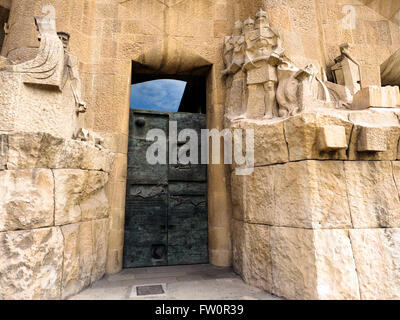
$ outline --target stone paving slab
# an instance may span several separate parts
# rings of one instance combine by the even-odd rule
[[[194,265],[192,266],[181,266],[127,269],[115,275],[107,276],[79,294],[70,298],[72,300],[274,300],[280,299],[260,289],[245,284],[241,278],[233,272],[232,268],[221,268],[209,265]],[[137,285],[150,285],[153,284],[165,284],[166,292],[164,295],[153,297],[131,297],[132,291]]]

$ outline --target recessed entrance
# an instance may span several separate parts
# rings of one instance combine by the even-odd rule
[[[125,223],[124,258],[124,268],[129,268],[153,266],[199,264],[208,263],[208,216],[207,193],[207,165],[201,164],[201,148],[200,143],[201,129],[206,129],[206,115],[201,111],[205,111],[205,78],[198,77],[177,78],[187,82],[185,92],[179,108],[179,112],[168,112],[156,110],[148,110],[130,109],[130,124]],[[178,161],[174,164],[168,161],[172,151],[169,134],[171,125],[177,125],[177,134],[184,129],[193,129],[197,134],[199,143],[197,163],[182,164]],[[147,141],[146,136],[151,129],[158,129],[165,133],[166,139],[166,154],[167,164],[150,164],[146,156],[148,149],[155,141]],[[144,81],[153,80],[147,75],[136,75],[134,83]],[[187,141],[177,139],[175,147],[177,154]]]

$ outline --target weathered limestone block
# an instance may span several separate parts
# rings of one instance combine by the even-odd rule
[[[102,189],[92,195],[90,198],[84,200],[80,203],[80,207],[82,216],[82,221],[85,221],[105,218],[108,217],[110,206],[106,194],[105,189]]]
[[[378,127],[361,127],[360,130],[358,139],[357,150],[359,152],[383,152],[387,151],[386,131],[382,128]]]
[[[400,167],[394,162],[394,173],[393,175],[392,163],[388,161],[349,161],[344,164],[346,173],[345,177],[348,193],[351,215],[354,228],[391,228],[400,226],[400,203],[398,190],[394,178],[399,178],[398,182],[400,182]]]
[[[103,219],[97,220],[92,221],[93,225],[92,227],[93,231],[93,247],[94,263],[92,271],[91,280],[92,283],[101,279],[104,275],[106,271],[107,250],[108,246],[109,226],[109,219]]]
[[[296,228],[285,228],[271,227],[271,240],[270,240],[272,263],[273,293],[290,299],[359,299],[359,292],[357,276],[348,231],[344,230],[308,230]]]
[[[348,160],[397,160],[398,144],[400,137],[400,124],[397,116],[394,112],[369,110],[354,112],[349,114],[349,120],[354,123],[354,125],[348,151]],[[382,150],[379,152],[371,152],[374,149]],[[370,152],[365,152],[368,148]]]
[[[248,222],[280,226],[303,228],[348,228],[352,226],[345,182],[345,174],[343,162],[339,161],[304,161],[300,162],[294,162],[278,165],[255,168],[253,175],[239,177],[232,173],[232,193],[236,196],[232,197],[234,218]]]
[[[395,86],[393,87],[389,86],[385,87],[369,86],[362,89],[355,94],[354,97],[353,104],[349,107],[352,109],[365,109],[370,107],[379,108],[393,108],[400,107],[400,94],[399,87]]]
[[[231,226],[232,240],[232,265],[235,272],[243,277],[243,273],[244,253],[245,255],[244,248],[244,222],[232,218]]]
[[[15,129],[16,110],[14,106],[18,105],[19,96],[18,92],[20,86],[19,81],[21,81],[21,76],[14,74],[7,74],[0,71],[0,87],[4,88],[0,92],[0,131],[11,131]]]
[[[53,225],[54,221],[54,184],[52,172],[48,169],[33,169],[31,170],[12,170],[0,171],[0,231],[8,231],[24,229],[31,229],[45,227]]]
[[[42,133],[26,133],[22,132],[20,133],[8,134],[8,145],[9,145],[7,165],[8,169],[26,169],[42,167],[46,167],[51,168],[50,164],[60,149],[64,139],[54,137],[48,134]]]
[[[276,170],[275,166],[266,166],[268,167],[256,168],[252,175],[240,176],[232,172],[232,192],[233,216],[235,219],[253,223],[274,224],[275,220],[274,172]]]
[[[319,140],[319,150],[326,152],[330,152],[344,149],[345,151],[348,147],[345,128],[346,127],[340,126],[326,126],[319,128],[319,134],[318,132]]]
[[[270,227],[265,225],[250,224],[240,221],[234,219],[232,222],[233,256],[233,267],[236,272],[241,275],[244,280],[249,284],[270,292],[272,291],[272,270],[271,259],[270,236]]]
[[[63,257],[63,237],[60,228],[52,228],[45,228],[27,231],[20,231],[0,233],[0,300],[5,299],[60,299],[61,280]]]
[[[271,227],[271,237],[270,242],[271,250],[273,286],[272,293],[276,295],[290,299],[315,299],[318,295],[316,286],[317,280],[317,270],[313,237],[313,230],[283,228]]]
[[[18,74],[0,72],[0,90],[2,93],[0,97],[1,102],[0,121],[0,131],[13,131],[35,132],[39,127],[42,132],[46,132],[55,136],[65,138],[72,138],[74,132],[76,131],[78,122],[73,94],[69,85],[65,87],[64,91],[44,89],[36,85],[27,85],[22,82],[22,76]]]
[[[108,173],[96,171],[90,171],[75,169],[59,169],[54,170],[55,186],[55,224],[58,225],[80,222],[83,218],[81,204],[83,201],[84,219],[88,219],[99,216],[102,217],[106,215],[108,205],[107,198],[97,194],[103,189],[108,179]],[[95,199],[90,198],[95,195]]]
[[[9,148],[7,165],[8,169],[17,169],[26,168],[45,167],[58,169],[71,168],[75,169],[96,170],[110,172],[111,170],[114,158],[112,153],[107,150],[100,150],[93,145],[89,143],[68,139],[64,140],[45,133],[15,133],[8,136]]]
[[[314,238],[316,253],[317,279],[317,285],[318,299],[328,300],[333,299],[347,300],[356,299],[360,299],[359,287],[355,263],[350,240],[348,230],[314,230]]]
[[[59,170],[54,170],[55,186],[55,225],[64,225],[66,224],[80,222],[82,218],[81,209],[79,205],[82,200],[83,191],[87,180],[88,172],[86,171],[74,169]]]
[[[353,124],[347,120],[346,117],[340,115],[336,116],[318,113],[302,113],[302,114],[286,119],[284,125],[286,140],[288,144],[290,161],[295,161],[309,159],[318,159],[323,160],[328,159],[347,160],[346,149],[335,150],[331,152],[325,152],[320,150],[319,145],[319,140],[320,128],[326,126],[341,126],[345,128],[347,144],[349,142]]]
[[[94,261],[93,260],[93,245],[92,222],[85,222],[62,226],[61,229],[64,240],[64,259],[63,268],[62,291],[62,298],[65,299],[72,295],[76,294],[84,288],[90,285],[91,281],[91,274]]]
[[[359,279],[361,299],[368,300],[377,300],[400,299],[400,229],[356,229],[349,231]]]
[[[270,236],[270,228],[269,226],[244,223],[244,244],[243,279],[249,284],[270,292],[272,291],[272,268],[271,259]]]
[[[65,248],[64,253],[62,297],[66,298],[77,293],[94,282],[102,278],[105,273],[109,226],[109,219],[101,219],[90,221],[63,226],[61,228],[64,238],[64,242]]]
[[[8,136],[4,134],[0,134],[0,170],[2,170],[6,169],[7,164],[8,148]]]
[[[346,188],[343,182],[345,177],[343,162],[333,161],[306,161],[302,162],[290,163],[279,167],[274,173],[275,213],[275,225],[310,228],[344,228],[351,227],[351,219],[347,196]]]
[[[284,163],[289,161],[288,156],[288,150],[285,138],[284,130],[282,121],[270,122],[257,121],[241,120],[243,121],[238,121],[232,124],[231,129],[244,129],[242,130],[250,129],[254,130],[254,158],[255,166],[260,166],[279,163]],[[242,143],[244,150],[245,143]]]

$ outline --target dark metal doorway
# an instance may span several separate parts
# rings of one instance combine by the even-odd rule
[[[130,131],[128,157],[128,167],[125,228],[124,257],[124,268],[152,266],[208,263],[208,219],[207,196],[207,166],[202,164],[150,165],[145,158],[148,147],[154,142],[146,141],[147,132],[152,129],[162,129],[168,135],[170,121],[177,121],[178,133],[183,129],[193,129],[198,133],[199,141],[201,129],[206,129],[206,118],[205,114],[160,112],[139,110],[131,110],[130,121]],[[178,141],[178,147],[183,144],[187,141]],[[199,149],[199,164],[201,154]]]

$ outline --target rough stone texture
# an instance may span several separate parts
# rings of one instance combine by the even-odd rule
[[[29,170],[12,170],[0,171],[0,231],[8,231],[26,229],[32,229],[50,226],[54,224],[54,184],[52,172],[48,169],[33,169]]]
[[[0,234],[0,299],[58,299],[60,296],[62,267],[63,259],[63,239],[61,231],[57,228],[52,227],[26,231],[5,232]]]
[[[99,170],[107,172],[111,171],[114,158],[112,153],[107,150],[100,150],[93,145],[89,143],[67,139],[61,139],[45,133],[16,133],[8,135],[8,155],[7,168],[12,169],[31,168],[44,167],[58,169],[69,168],[74,169]]]
[[[345,151],[348,147],[345,128],[346,127],[340,126],[326,126],[319,128],[319,150],[326,152],[330,152],[344,149]]]
[[[238,129],[249,129],[254,130],[254,162],[255,166],[260,166],[279,163],[284,163],[289,161],[288,156],[288,151],[283,128],[283,122],[279,121],[271,123],[270,122],[256,121],[243,120],[232,123],[231,130]],[[245,144],[242,143],[244,149]]]
[[[361,299],[374,300],[400,299],[400,229],[361,229],[357,230],[350,230],[350,235],[360,286]]]
[[[272,292],[272,270],[271,259],[270,236],[270,227],[265,225],[249,224],[233,219],[232,223],[233,227],[232,231],[233,235],[233,266],[235,271],[242,276],[245,281],[251,285],[261,288],[269,292]]]
[[[352,249],[350,238],[347,230],[314,230],[314,237],[317,274],[317,284],[316,284],[318,296],[315,298],[325,300],[336,299],[343,300],[360,299],[358,279]]]
[[[64,257],[62,287],[62,298],[66,298],[77,293],[91,283],[91,276],[93,261],[93,245],[92,222],[85,222],[62,226],[61,228],[64,240]]]
[[[386,131],[379,127],[361,127],[359,133],[357,149],[358,152],[383,152],[387,151],[386,138]]]
[[[284,228],[279,228],[273,227],[271,230],[271,238],[270,240],[271,250],[273,284],[273,294],[290,299],[313,299],[317,298],[317,290],[316,286],[317,280],[317,270],[313,237],[313,231],[311,230]]]
[[[7,162],[8,148],[8,139],[7,135],[1,134],[0,135],[0,170],[2,170],[6,169]]]
[[[391,161],[383,161],[353,162],[345,162],[346,179],[351,215],[354,228],[377,228],[400,227],[400,206],[399,195],[397,187],[397,181],[394,180]],[[395,170],[395,178],[397,175],[398,170]],[[399,167],[395,164],[395,168]]]
[[[106,271],[106,264],[108,244],[109,232],[109,219],[102,219],[100,220],[94,220],[92,228],[93,232],[93,252],[94,262],[91,277],[91,281],[92,283],[102,278]]]
[[[244,222],[234,218],[231,223],[232,241],[232,262],[233,270],[238,274],[242,276],[243,275],[244,255]]]
[[[309,230],[294,228],[280,228],[272,227],[270,245],[271,249],[272,265],[273,293],[277,295],[292,299],[359,299],[358,281],[348,232],[344,230]]]
[[[233,200],[234,215],[235,219],[253,223],[302,228],[348,228],[352,226],[345,182],[345,174],[343,162],[339,161],[303,161],[301,162],[292,162],[287,164],[255,168],[253,175],[240,177],[232,173],[232,191],[235,196]]]
[[[348,151],[348,160],[397,160],[398,144],[400,137],[400,124],[396,113],[388,111],[370,110],[368,112],[361,111],[350,113],[349,118],[354,124]],[[376,131],[376,134],[381,135],[378,148],[383,149],[383,145],[386,145],[386,150],[381,152],[358,152],[360,146],[363,147],[363,143],[366,139],[362,136],[368,131],[364,130]],[[383,141],[382,135],[384,135],[386,141]],[[377,128],[375,129],[364,129],[366,128]]]
[[[61,227],[64,239],[64,263],[62,293],[62,298],[64,299],[79,292],[86,287],[103,277],[105,273],[106,258],[107,254],[108,228],[109,219],[102,219],[98,220],[90,221],[68,225]]]
[[[108,215],[108,203],[103,188],[107,182],[108,176],[106,172],[92,171],[88,171],[76,169],[60,169],[54,170],[55,188],[55,225],[61,225],[79,222],[84,218],[86,220],[98,216],[102,218]]]
[[[309,159],[318,159],[322,160],[327,159],[334,159],[343,160],[347,159],[346,150],[336,150],[332,152],[324,152],[319,149],[319,128],[325,126],[341,126],[345,127],[346,139],[349,145],[351,131],[353,125],[343,116],[338,115],[334,116],[318,113],[304,113],[288,119],[284,122],[285,130],[285,134],[289,150],[289,157],[290,161],[295,161]]]
[[[244,246],[243,250],[244,254],[243,273],[244,280],[251,285],[261,288],[269,292],[272,292],[272,270],[271,259],[270,236],[270,227],[264,225],[244,224],[245,233]]]
[[[363,109],[371,107],[380,108],[393,108],[400,107],[400,92],[398,86],[390,87],[391,86],[383,87],[370,86],[360,90],[355,94],[353,103],[351,108],[358,109]]]

